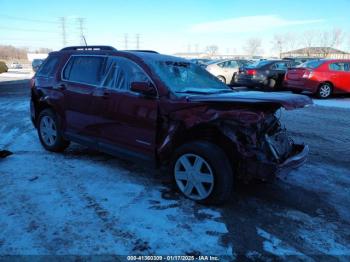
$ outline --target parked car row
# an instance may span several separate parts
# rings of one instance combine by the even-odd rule
[[[307,58],[299,57],[301,58],[288,58],[272,60],[260,60],[254,61],[235,59],[212,61],[206,64],[205,69],[225,84],[245,86],[249,88],[259,88],[276,91],[281,90],[289,90],[295,93],[301,93],[305,91],[316,95],[320,98],[325,98],[329,97],[333,94],[346,93],[350,93],[350,60]]]

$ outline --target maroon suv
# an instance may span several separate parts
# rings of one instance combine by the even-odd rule
[[[294,144],[274,113],[281,107],[288,109],[300,108],[312,103],[311,99],[301,95],[254,92],[237,92],[222,83],[204,69],[184,59],[160,54],[152,51],[118,51],[112,47],[104,46],[89,46],[87,47],[70,47],[51,53],[33,79],[31,94],[31,117],[43,146],[50,151],[63,151],[73,141],[121,157],[153,164],[157,167],[167,166],[179,190],[187,197],[200,202],[209,203],[218,203],[228,199],[232,190],[234,177],[248,181],[254,178],[268,179],[283,171],[298,167],[305,162],[309,148],[305,145]]]

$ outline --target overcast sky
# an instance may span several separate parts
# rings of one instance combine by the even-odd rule
[[[245,53],[244,45],[247,39],[254,37],[261,38],[263,54],[271,56],[274,52],[271,41],[274,35],[289,32],[300,40],[304,31],[320,31],[341,28],[347,34],[340,49],[350,50],[350,18],[349,14],[350,6],[350,0],[319,1],[307,0],[280,1],[268,0],[259,1],[211,0],[178,0],[174,1],[158,0],[131,0],[69,1],[65,0],[55,1],[15,1],[0,0],[0,44],[10,44],[18,46],[26,46],[31,48],[46,47],[57,49],[62,47],[62,31],[59,17],[66,17],[67,41],[69,45],[75,45],[80,43],[77,18],[84,18],[84,31],[88,44],[97,44],[112,45],[120,49],[125,49],[125,34],[128,34],[128,49],[136,49],[136,34],[140,34],[140,49],[152,49],[165,53],[172,54],[176,52],[201,51],[208,45],[218,45],[220,53],[232,53],[241,54]]]

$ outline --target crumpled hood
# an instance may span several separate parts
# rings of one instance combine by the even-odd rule
[[[236,92],[224,93],[201,95],[193,95],[187,96],[187,100],[194,102],[229,102],[243,104],[271,104],[278,105],[285,108],[285,109],[290,110],[298,108],[302,108],[308,105],[312,105],[313,103],[312,99],[307,96],[303,95],[297,95],[288,93],[266,92],[250,91],[244,92]]]

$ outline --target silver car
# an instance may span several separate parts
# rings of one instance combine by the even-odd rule
[[[206,70],[215,76],[221,81],[226,84],[230,84],[234,83],[240,67],[244,66],[249,62],[246,60],[228,59],[226,60],[222,60],[212,63],[211,63],[206,66]]]

